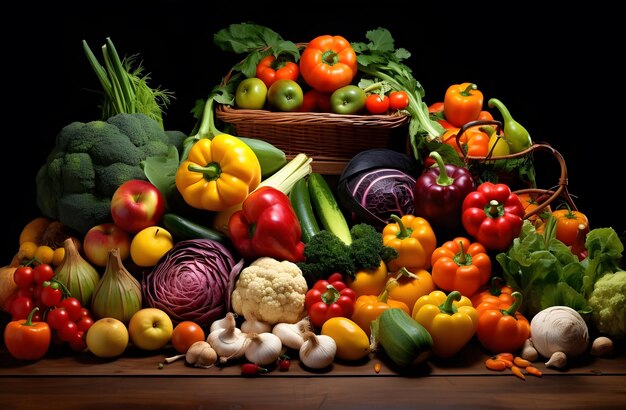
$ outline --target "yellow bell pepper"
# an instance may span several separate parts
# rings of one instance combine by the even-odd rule
[[[382,233],[383,244],[393,248],[398,252],[398,257],[387,262],[389,271],[395,272],[404,267],[413,272],[423,269],[428,269],[431,265],[431,257],[437,245],[436,236],[432,227],[426,219],[408,214],[401,217],[392,214],[391,218],[396,222],[391,222],[384,227]]]
[[[220,134],[211,139],[203,138],[194,143],[188,155],[187,159],[180,164],[175,177],[175,184],[186,203],[195,208],[213,211],[221,211],[241,203],[261,182],[261,169],[259,161],[253,150],[239,138],[228,134]]]
[[[477,331],[478,321],[478,313],[472,304],[471,300],[457,291],[453,291],[448,295],[438,289],[429,294],[421,297],[415,303],[412,316],[419,323],[427,329],[433,340],[433,354],[439,357],[447,358],[456,354],[469,342]]]

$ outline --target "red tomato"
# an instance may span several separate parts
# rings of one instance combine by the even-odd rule
[[[65,342],[69,342],[72,338],[76,337],[76,333],[79,331],[75,321],[69,320],[63,324],[60,329],[57,330],[57,334],[60,340]]]
[[[303,103],[299,111],[304,112],[331,112],[332,108],[330,102],[330,93],[326,93],[313,89],[306,91],[303,97]]]
[[[80,302],[77,298],[73,297],[69,297],[62,300],[57,306],[62,307],[68,310],[69,316],[71,321],[76,321],[81,318],[81,311],[82,307]]]
[[[69,315],[67,310],[63,308],[56,308],[51,310],[47,314],[46,321],[52,330],[57,330],[64,326],[67,321],[69,321]]]
[[[22,320],[26,319],[31,311],[35,306],[33,302],[30,298],[23,296],[14,299],[11,303],[10,308],[10,312],[12,316],[13,320]]]
[[[389,108],[390,104],[390,99],[385,95],[375,94],[371,94],[367,96],[366,103],[366,108],[370,113],[375,114],[383,114],[387,112]]]
[[[44,281],[49,281],[54,275],[54,271],[52,267],[48,264],[41,264],[36,266],[33,270],[34,281],[35,281],[37,285],[42,285]]]
[[[409,106],[409,99],[408,94],[404,91],[393,91],[389,93],[389,109],[393,110],[397,110],[404,109]]]
[[[13,276],[15,284],[20,288],[28,288],[34,285],[34,274],[33,269],[27,266],[19,266],[14,272],[14,276]]]
[[[70,348],[74,351],[80,352],[85,350],[87,347],[85,335],[85,332],[81,330],[76,331],[78,332],[73,333],[71,338],[68,341]]]
[[[186,353],[190,346],[197,341],[205,341],[205,332],[199,325],[192,321],[183,321],[176,325],[171,336],[171,343],[178,353]]]
[[[63,294],[57,282],[46,282],[50,284],[46,286],[44,285],[41,291],[40,297],[40,301],[47,307],[57,306],[62,300]]]
[[[91,317],[82,316],[76,323],[79,330],[80,331],[87,332],[88,329],[93,325],[94,321]]]

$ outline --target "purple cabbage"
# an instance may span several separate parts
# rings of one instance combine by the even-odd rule
[[[244,264],[243,260],[236,262],[232,252],[222,244],[216,241],[207,239],[192,239],[178,242],[159,262],[151,271],[144,275],[141,282],[144,305],[165,311],[175,324],[185,321],[193,321],[202,327],[208,327],[214,321],[225,316],[230,309],[230,298],[236,279]]]
[[[360,209],[351,206],[352,215],[355,220],[369,223],[377,227],[384,227],[389,221],[392,214],[400,216],[414,213],[414,190],[416,179],[404,171],[388,168],[379,168],[360,173],[346,182],[347,194],[352,197]]]

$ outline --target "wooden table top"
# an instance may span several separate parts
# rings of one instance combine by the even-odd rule
[[[98,358],[88,352],[78,353],[56,348],[38,362],[22,362],[13,357],[0,345],[0,396],[3,408],[90,408],[159,408],[292,409],[353,409],[423,408],[538,409],[595,409],[626,409],[626,349],[620,344],[613,356],[600,358],[587,355],[573,359],[563,371],[545,367],[543,359],[535,364],[544,372],[542,377],[528,376],[523,381],[507,370],[502,372],[490,371],[483,366],[488,354],[474,341],[453,357],[445,360],[432,357],[422,365],[409,369],[396,368],[382,353],[372,354],[362,361],[349,363],[336,362],[322,372],[305,369],[297,360],[292,360],[290,370],[283,372],[276,369],[254,377],[241,377],[241,362],[205,369],[191,367],[181,360],[159,367],[163,359],[175,353],[171,346],[157,352],[140,351],[130,346],[121,358],[107,360]],[[376,362],[382,365],[379,374],[373,369]]]

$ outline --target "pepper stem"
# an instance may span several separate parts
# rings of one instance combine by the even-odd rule
[[[459,243],[459,247],[460,249],[458,254],[457,255],[457,263],[460,265],[466,265],[468,259],[464,249],[464,245],[462,240],[460,240]]]
[[[204,178],[210,181],[218,178],[221,172],[221,170],[218,164],[213,162],[205,166],[201,166],[196,164],[188,164],[188,170],[192,172],[198,172],[204,174]]]
[[[411,229],[406,227],[400,217],[394,214],[393,214],[389,217],[398,224],[400,231],[397,235],[398,239],[404,239],[410,237],[412,231]]]
[[[332,285],[330,284],[326,286],[327,290],[323,293],[321,295],[321,299],[325,304],[330,305],[331,305],[337,301],[341,295],[340,292]]]
[[[455,301],[460,301],[462,296],[460,292],[455,290],[455,291],[450,292],[443,304],[440,305],[439,308],[442,313],[445,313],[450,315],[455,314],[458,310],[453,303]]]
[[[516,317],[515,315],[516,313],[519,309],[521,305],[523,298],[523,297],[521,293],[516,291],[511,294],[514,300],[514,302],[509,308],[505,310],[501,310],[501,311],[505,316],[509,316]]]
[[[465,89],[460,92],[460,95],[465,96],[471,96],[471,91],[473,91],[477,89],[477,85],[473,83],[471,84],[469,84]]]
[[[34,307],[30,312],[26,320],[22,325],[27,326],[33,326],[33,319],[34,315],[38,310],[39,312],[39,307]]]
[[[434,159],[440,172],[438,177],[436,181],[437,185],[442,186],[451,186],[454,182],[454,178],[452,178],[447,174],[446,165],[441,156],[437,151],[432,151],[429,155],[429,157]]]
[[[486,209],[487,214],[491,217],[494,218],[498,217],[500,214],[499,205],[501,204],[496,200],[490,200]]]

